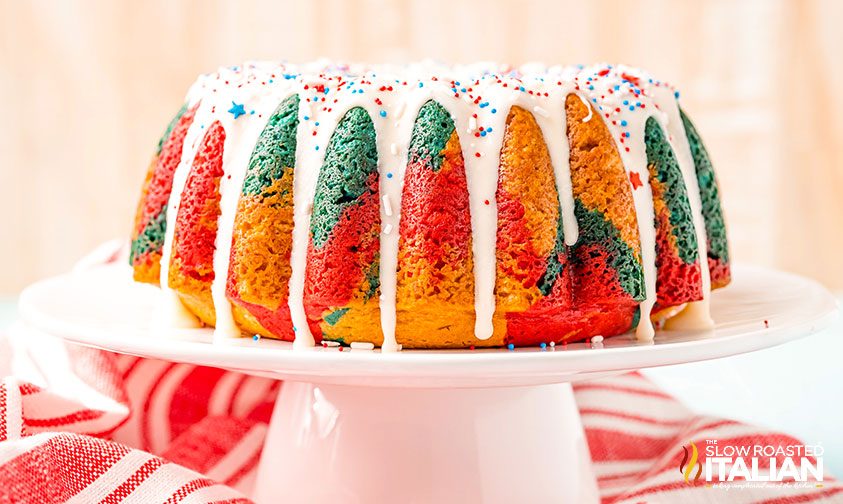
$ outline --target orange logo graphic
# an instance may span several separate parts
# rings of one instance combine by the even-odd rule
[[[698,457],[699,455],[697,447],[694,442],[690,441],[690,452],[687,446],[683,446],[684,455],[680,464],[679,469],[684,478],[685,482],[690,484],[691,475],[696,467],[696,473],[693,477],[694,482],[698,481],[702,472],[702,465],[699,461]]]

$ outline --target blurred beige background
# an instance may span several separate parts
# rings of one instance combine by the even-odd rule
[[[323,56],[337,59],[389,61],[429,58],[460,62],[484,59],[520,63],[537,60],[555,63],[622,62],[642,67],[681,88],[683,104],[701,130],[718,169],[735,260],[775,266],[813,276],[833,287],[843,287],[842,228],[843,216],[843,71],[840,52],[843,47],[843,2],[834,0],[682,1],[519,1],[390,0],[273,2],[267,1],[122,2],[106,1],[20,2],[0,0],[0,244],[0,295],[13,294],[33,279],[66,271],[75,260],[102,240],[127,236],[146,165],[160,135],[196,74],[247,59],[305,60]]]

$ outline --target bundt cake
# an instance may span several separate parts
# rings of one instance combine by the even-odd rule
[[[252,63],[201,76],[161,138],[146,177],[133,231],[130,258],[136,280],[160,285],[185,313],[214,328],[218,338],[252,334],[292,341],[300,348],[320,342],[369,342],[388,350],[403,348],[457,348],[556,344],[635,330],[639,339],[652,339],[655,325],[671,317],[686,327],[707,327],[709,292],[730,282],[729,256],[717,185],[709,156],[672,87],[636,69],[613,65],[514,68],[490,65],[451,67],[428,63],[396,67],[319,63],[303,65]]]

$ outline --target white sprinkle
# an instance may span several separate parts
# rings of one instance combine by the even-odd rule
[[[398,149],[396,144],[395,143],[391,143],[390,147],[390,151],[393,156],[398,154]]]
[[[534,108],[534,112],[539,115],[546,118],[550,116],[549,112],[543,108],[539,106],[535,106]]]
[[[336,347],[340,346],[340,343],[336,341],[324,340],[322,342],[323,346],[332,347]]]
[[[387,216],[391,216],[394,214],[393,213],[390,200],[388,196],[389,195],[384,195],[382,199],[383,201],[384,211]]]
[[[469,126],[467,132],[471,133],[472,132],[477,129],[477,122],[476,118],[470,116],[469,121]]]
[[[592,343],[601,343],[604,339],[605,338],[601,335],[597,335],[591,338]]]
[[[384,226],[383,233],[386,234],[390,234],[393,229],[393,225],[389,223],[388,223]]]
[[[352,342],[350,345],[351,348],[357,350],[373,350],[374,348],[374,344],[370,342]]]
[[[551,347],[555,347],[556,345],[554,341],[551,341],[549,345]]]

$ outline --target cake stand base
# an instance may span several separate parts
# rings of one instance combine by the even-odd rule
[[[599,500],[584,431],[569,383],[524,387],[469,389],[452,388],[430,389],[359,387],[286,381],[282,386],[273,414],[257,476],[255,499],[260,504],[280,501],[317,503],[426,502],[560,502],[595,503]]]

